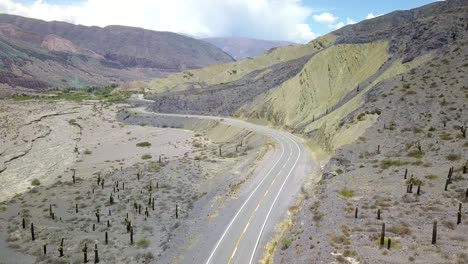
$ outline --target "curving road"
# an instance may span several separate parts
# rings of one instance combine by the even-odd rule
[[[183,253],[184,257],[182,263],[202,263],[209,264],[230,263],[249,264],[258,262],[262,258],[265,245],[272,239],[275,232],[275,224],[286,217],[288,207],[292,205],[305,180],[317,167],[304,146],[299,139],[290,134],[270,128],[231,118],[223,118],[223,122],[231,125],[245,128],[265,135],[274,139],[278,146],[270,156],[255,172],[254,179],[244,187],[238,199],[230,202],[224,210],[209,225],[208,230],[197,246],[190,249]],[[191,115],[161,114],[152,113],[158,115],[173,116],[220,120],[220,117]]]

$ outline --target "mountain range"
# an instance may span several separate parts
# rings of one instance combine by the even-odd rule
[[[298,45],[295,43],[284,41],[272,41],[255,39],[251,38],[235,37],[221,37],[219,38],[208,38],[202,39],[220,48],[224,51],[232,56],[235,60],[241,60],[258,56],[272,49],[285,46],[292,45]]]
[[[230,62],[234,61],[232,57],[218,48],[204,41],[169,32],[160,32],[124,26],[90,27],[60,22],[47,22],[40,20],[4,14],[0,14],[0,86],[19,87],[35,89],[54,87],[64,88],[71,87],[77,88],[92,85],[107,85],[111,83],[120,83],[133,80],[145,80],[184,70],[199,68],[213,64]]]

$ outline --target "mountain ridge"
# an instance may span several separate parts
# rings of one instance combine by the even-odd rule
[[[5,75],[14,75],[23,78],[35,79],[48,84],[47,87],[81,87],[91,85],[107,85],[111,83],[122,83],[126,81],[141,80],[167,75],[169,73],[189,69],[193,69],[214,64],[233,61],[232,57],[218,48],[203,41],[169,32],[159,32],[133,27],[113,25],[102,28],[94,26],[90,27],[55,21],[51,22],[0,13],[0,38],[3,44],[3,50],[0,54],[0,71],[6,71]],[[15,88],[18,83],[9,78],[3,78],[0,82]],[[51,77],[44,74],[47,70],[43,64],[51,60]],[[5,60],[9,61],[9,68],[1,62]],[[43,86],[33,86],[24,88],[43,88]]]

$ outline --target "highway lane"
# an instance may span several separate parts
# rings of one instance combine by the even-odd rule
[[[211,220],[208,230],[199,244],[183,254],[185,255],[183,263],[203,263],[207,264],[230,263],[257,263],[263,255],[265,245],[273,238],[276,224],[287,216],[288,207],[292,205],[306,179],[317,166],[310,157],[305,147],[297,137],[285,132],[235,119],[208,116],[151,113],[157,115],[219,120],[227,124],[245,128],[265,135],[275,140],[278,146],[272,155],[272,160],[264,161],[268,164],[255,172],[255,180],[248,182],[237,200],[231,202],[217,218]]]

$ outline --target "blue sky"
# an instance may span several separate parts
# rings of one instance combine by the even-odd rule
[[[162,31],[169,31],[186,34],[196,37],[238,36],[272,40],[285,40],[304,43],[343,26],[361,21],[367,18],[391,12],[397,10],[406,10],[435,2],[435,0],[304,0],[134,0],[130,1],[126,0],[0,0],[0,13],[7,13],[36,18],[50,21],[55,20],[64,21],[77,24],[103,26],[118,24]]]
[[[328,12],[339,18],[339,21],[346,22],[346,19],[349,18],[354,21],[358,22],[367,17],[367,15],[371,13],[375,15],[386,14],[396,10],[406,10],[418,7],[435,2],[434,0],[359,0],[306,0],[303,1],[304,5],[312,7],[320,13]],[[311,25],[311,28],[316,30],[318,33],[323,34],[330,32],[330,28],[322,24],[315,22],[312,18],[308,18],[307,23]]]

